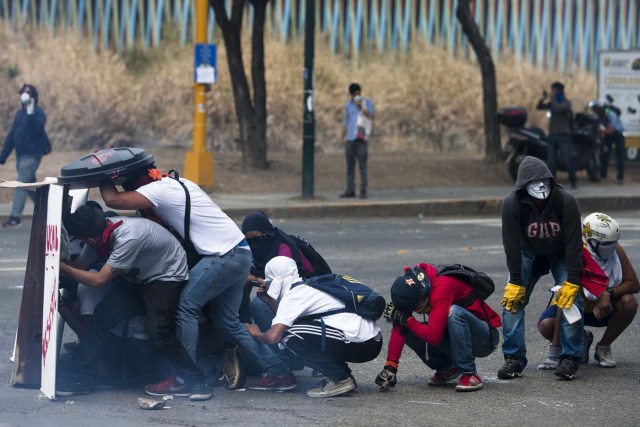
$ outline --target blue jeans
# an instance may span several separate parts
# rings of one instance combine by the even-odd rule
[[[231,340],[259,363],[261,367],[267,374],[278,375],[285,373],[288,369],[267,346],[253,339],[239,319],[239,309],[242,299],[243,287],[251,265],[251,251],[240,247],[236,247],[224,255],[220,256],[204,256],[190,272],[190,278],[181,295],[176,315],[177,329],[176,334],[193,360],[196,360],[196,351],[198,339],[198,327],[200,310],[208,303],[212,302],[212,318],[214,325],[221,326]]]
[[[259,327],[262,332],[265,332],[271,328],[273,319],[274,319],[275,315],[270,307],[258,297],[255,297],[251,302],[250,306],[252,315],[254,319],[254,323]]]
[[[475,357],[485,357],[491,354],[498,345],[499,333],[496,329],[490,329],[487,323],[462,307],[452,305],[447,324],[446,332],[441,342],[436,346],[428,345],[428,353],[429,357],[428,364],[431,368],[437,371],[447,371],[453,365],[459,373],[470,375],[476,373]]]
[[[42,156],[35,156],[24,155],[17,157],[16,167],[17,171],[17,180],[24,183],[31,183],[36,182],[36,172],[41,161]],[[35,192],[22,188],[17,188],[14,195],[10,217],[19,220],[21,217],[25,206],[27,195],[35,202]]]
[[[534,255],[526,251],[522,251],[522,263],[521,272],[523,285],[526,289],[525,301],[515,314],[503,308],[503,334],[504,340],[502,348],[505,357],[517,358],[523,368],[527,365],[525,339],[524,335],[525,329],[525,308],[529,301],[532,292],[536,284],[542,275],[538,272],[533,271]],[[584,323],[583,318],[571,325],[567,321],[562,315],[560,341],[562,350],[561,357],[579,358],[582,352]],[[562,285],[567,279],[567,269],[566,258],[562,256],[546,256],[555,284]],[[574,302],[582,314],[583,311],[583,301],[579,292]]]

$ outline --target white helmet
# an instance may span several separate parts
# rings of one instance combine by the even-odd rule
[[[582,232],[584,240],[595,253],[605,260],[609,258],[615,250],[615,243],[619,240],[620,236],[619,226],[616,220],[604,213],[595,212],[590,214],[584,219]]]

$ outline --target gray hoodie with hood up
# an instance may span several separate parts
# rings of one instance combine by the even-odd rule
[[[565,191],[561,185],[557,184],[545,163],[538,158],[527,156],[519,166],[515,188],[502,201],[502,238],[507,260],[507,265],[510,275],[510,283],[523,286],[521,272],[522,250],[526,251],[534,255],[566,257],[568,281],[579,285],[582,262],[581,216],[578,203],[573,195]],[[551,178],[551,191],[542,210],[536,207],[526,190],[526,184],[532,181]]]

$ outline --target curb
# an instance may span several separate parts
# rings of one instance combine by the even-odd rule
[[[449,199],[373,202],[347,203],[309,203],[278,207],[223,208],[226,214],[233,218],[242,219],[248,214],[257,210],[264,210],[270,217],[283,218],[316,218],[329,217],[336,218],[379,217],[437,217],[450,216],[457,217],[480,216],[500,216],[502,198],[485,198],[483,199]],[[585,196],[577,198],[581,212],[596,211],[629,210],[640,209],[640,196],[620,196],[602,197]]]

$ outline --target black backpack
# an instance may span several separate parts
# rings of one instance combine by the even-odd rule
[[[386,301],[380,294],[352,277],[340,274],[327,274],[313,277],[305,281],[292,285],[291,288],[299,285],[304,284],[326,293],[345,303],[345,308],[333,310],[313,316],[315,318],[344,312],[357,314],[365,319],[374,320],[378,320],[382,315],[386,306]]]
[[[328,264],[324,259],[307,240],[299,236],[293,235],[286,235],[287,238],[291,240],[291,242],[287,242],[291,248],[294,260],[296,263],[301,276],[305,279],[316,276],[331,274],[332,271]],[[313,267],[314,271],[308,274],[302,267],[302,260],[300,253],[304,255]]]
[[[478,297],[485,301],[495,290],[495,285],[493,281],[487,274],[477,271],[470,267],[460,264],[439,264],[437,267],[437,276],[452,276],[468,284],[472,287],[473,291],[469,296],[459,301],[453,303],[464,308],[472,304],[474,300]]]

